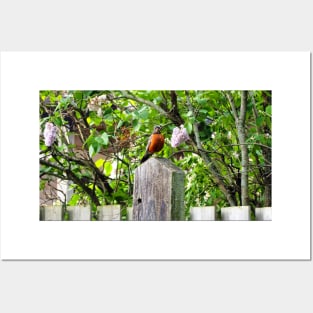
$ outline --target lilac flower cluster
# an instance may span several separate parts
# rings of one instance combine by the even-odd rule
[[[53,123],[49,122],[48,121],[45,125],[44,135],[45,139],[45,145],[47,146],[51,146],[55,140],[56,138],[57,128]]]
[[[99,95],[101,96],[97,96],[93,98],[92,98],[88,104],[88,108],[90,111],[94,111],[98,113],[96,114],[99,116],[101,116],[102,112],[102,108],[101,107],[102,103],[106,103],[108,100],[106,95]]]
[[[179,129],[179,127],[175,127],[172,134],[171,141],[171,146],[175,148],[176,147],[177,147],[184,142],[190,139],[186,129],[185,129],[183,125],[181,125]]]

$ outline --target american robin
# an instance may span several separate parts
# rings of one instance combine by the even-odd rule
[[[153,153],[161,151],[164,145],[164,137],[161,133],[161,126],[158,125],[154,127],[154,130],[151,136],[150,137],[147,145],[145,154],[141,160],[140,163],[142,163],[148,159]]]

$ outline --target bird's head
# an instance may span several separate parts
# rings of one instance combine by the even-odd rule
[[[154,128],[154,129],[153,133],[156,134],[160,134],[161,132],[162,127],[160,125],[156,125]]]

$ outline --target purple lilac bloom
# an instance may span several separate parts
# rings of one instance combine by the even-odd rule
[[[171,146],[175,148],[176,147],[177,147],[184,142],[190,139],[186,129],[185,129],[183,125],[181,125],[179,129],[179,127],[175,127],[173,130],[171,141]]]
[[[56,138],[57,127],[53,125],[55,124],[48,122],[45,125],[44,135],[45,139],[45,145],[47,146],[51,146],[55,140]]]

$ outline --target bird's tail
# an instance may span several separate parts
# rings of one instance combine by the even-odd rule
[[[143,157],[140,162],[141,164],[146,161],[149,157],[151,157],[152,154],[148,153],[146,153]]]

